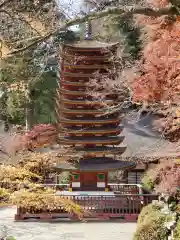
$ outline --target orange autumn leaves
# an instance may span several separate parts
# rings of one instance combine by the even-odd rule
[[[142,26],[142,38],[145,39],[145,43],[144,47],[142,51],[142,58],[140,70],[142,74],[134,80],[132,85],[134,102],[135,101],[159,102],[160,101],[174,103],[178,103],[180,100],[180,94],[179,96],[180,88],[180,22],[175,19],[166,16],[158,17],[160,18],[141,16],[137,16],[136,21]],[[161,8],[167,5],[169,1],[160,1],[157,0],[153,1],[149,1],[152,7],[157,7]]]
[[[23,150],[32,150],[38,148],[36,147],[41,147],[50,146],[56,143],[56,141],[58,134],[56,127],[50,124],[40,124],[33,126],[33,127],[30,131],[24,132],[21,134],[13,134],[15,135],[9,137],[6,142],[6,151],[9,153],[16,153]]]
[[[146,182],[147,182],[147,178],[150,184],[149,186],[154,189],[157,193],[166,194],[170,195],[171,196],[177,196],[179,199],[180,195],[180,188],[179,190],[180,184],[180,170],[179,161],[177,160],[166,160],[168,159],[164,160],[154,168],[147,171],[143,181]]]

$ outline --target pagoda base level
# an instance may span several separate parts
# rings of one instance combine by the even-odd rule
[[[79,219],[71,214],[65,213],[51,213],[53,214],[45,213],[40,213],[38,214],[19,214],[21,215],[16,214],[15,217],[15,221],[22,222],[20,221],[27,222],[32,222],[36,221],[41,222],[51,222],[78,221],[82,222],[93,221],[111,221],[130,222],[137,222],[138,216],[138,214],[124,213],[92,213],[88,215],[90,216],[84,216],[82,220]]]

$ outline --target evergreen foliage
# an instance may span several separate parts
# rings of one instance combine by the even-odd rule
[[[131,60],[134,60],[138,58],[141,47],[140,34],[140,30],[134,25],[134,21],[132,16],[123,16],[119,17],[115,16],[116,17],[109,17],[105,23],[104,25],[105,29],[105,35],[107,38],[107,40],[112,41],[112,39],[121,43],[121,47],[124,51],[124,57],[128,57],[130,61]]]
[[[57,82],[59,80],[57,76],[58,66],[58,59],[56,51],[57,47],[60,44],[64,42],[68,43],[76,40],[79,38],[71,31],[66,31],[66,32],[57,34],[54,38],[53,42],[51,43],[49,51],[45,48],[49,45],[42,46],[30,51],[26,51],[25,53],[19,54],[7,59],[5,62],[5,66],[3,70],[2,80],[3,88],[8,90],[6,102],[6,109],[2,109],[5,105],[2,106],[1,117],[2,119],[4,111],[8,116],[9,122],[16,124],[25,124],[26,116],[25,117],[26,99],[27,101],[25,92],[27,87],[28,87],[31,112],[32,124],[45,123],[55,123],[54,109],[55,97]]]

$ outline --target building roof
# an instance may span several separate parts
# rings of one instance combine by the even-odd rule
[[[125,117],[123,121],[122,120],[122,125],[124,125],[124,129],[122,133],[123,136],[125,136],[125,139],[123,143],[127,146],[126,150],[122,156],[123,157],[133,157],[138,158],[138,157],[142,158],[147,157],[155,158],[170,157],[180,157],[180,141],[178,142],[168,142],[170,141],[164,139],[161,134],[156,131],[153,127],[153,125],[154,121],[158,119],[159,117],[151,114],[147,114],[139,117],[138,113],[134,112]]]
[[[91,158],[83,160],[79,160],[81,161],[75,164],[66,163],[58,164],[55,166],[53,167],[57,170],[61,170],[59,171],[65,170],[69,171],[71,170],[90,171],[105,171],[122,170],[134,168],[136,165],[135,163],[127,161],[113,160],[115,159],[104,157],[105,158],[99,157],[95,158]]]
[[[69,44],[64,44],[64,46],[67,46],[75,48],[79,48],[83,49],[81,48],[93,49],[98,48],[96,49],[101,48],[110,48],[114,46],[118,46],[120,44],[116,42],[117,43],[109,43],[101,42],[93,40],[83,40],[85,41],[80,41],[75,43]]]

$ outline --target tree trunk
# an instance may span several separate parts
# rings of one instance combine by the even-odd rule
[[[3,120],[4,127],[4,131],[7,132],[9,131],[9,124],[8,120],[7,105],[7,94],[6,90],[3,90],[3,93],[0,99],[1,110],[0,108],[1,114],[0,112],[1,117],[0,115],[2,122]]]
[[[26,131],[30,130],[32,128],[33,124],[34,107],[34,101],[32,100],[31,93],[29,90],[30,89],[27,89],[25,95],[26,99],[25,112],[25,127]]]

